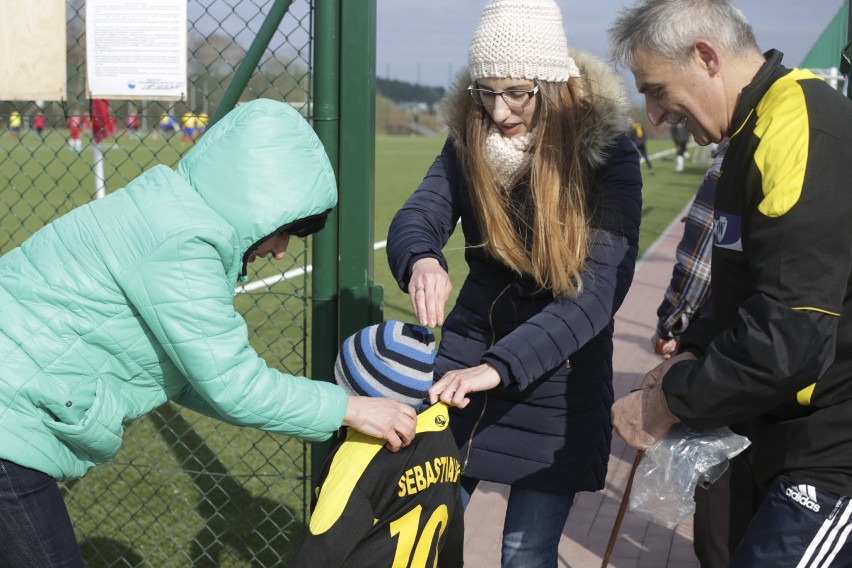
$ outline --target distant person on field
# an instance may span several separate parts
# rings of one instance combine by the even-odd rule
[[[690,138],[690,134],[684,123],[677,123],[670,126],[670,133],[675,146],[676,158],[676,172],[683,172],[685,168],[684,162],[687,155],[687,146]]]
[[[192,112],[187,112],[182,116],[181,121],[182,134],[181,141],[185,144],[192,144],[195,137],[195,129],[197,124],[197,120],[195,116]]]
[[[388,451],[383,441],[349,429],[345,429],[325,460],[306,538],[292,563],[293,568],[369,567],[373,566],[460,567],[463,562],[464,521],[459,485],[460,465],[458,449],[449,428],[449,409],[445,403],[428,404],[428,389],[433,383],[434,335],[426,328],[397,321],[389,321],[363,329],[344,341],[335,365],[335,380],[352,396],[388,397],[409,405],[418,412],[415,438],[409,446],[395,453]]]
[[[45,115],[41,112],[37,112],[33,117],[32,121],[32,125],[39,139],[39,140],[43,140],[43,132],[46,126],[46,119]]]
[[[159,126],[161,130],[164,135],[169,135],[173,133],[177,128],[176,123],[176,119],[172,116],[167,113],[163,113],[159,121]]]
[[[85,127],[85,118],[77,114],[74,114],[67,119],[67,123],[69,130],[69,148],[73,151],[79,153],[82,151],[82,145],[81,136],[82,132]]]
[[[95,144],[99,144],[105,139],[113,135],[114,127],[114,118],[110,113],[109,103],[107,99],[92,99],[91,104],[91,128],[93,139]]]
[[[205,133],[209,122],[209,116],[206,112],[202,112],[197,116],[195,133],[197,138]]]
[[[654,172],[652,164],[647,152],[647,135],[643,126],[642,123],[636,120],[632,120],[630,126],[629,135],[631,140],[637,148],[645,162],[649,172],[653,174]]]
[[[126,116],[125,123],[126,129],[130,131],[135,135],[137,134],[140,127],[140,119],[138,113],[132,112]]]
[[[84,566],[80,551],[57,481],[75,479],[118,455],[126,425],[170,400],[221,421],[312,441],[326,440],[343,425],[385,441],[392,451],[406,446],[414,438],[416,413],[410,406],[388,399],[349,396],[339,385],[287,374],[270,367],[249,344],[247,323],[234,309],[234,286],[247,279],[248,265],[260,257],[283,259],[291,236],[304,237],[321,229],[337,198],[335,178],[324,149],[308,123],[287,103],[256,99],[231,111],[172,169],[163,165],[151,168],[119,190],[69,212],[38,231],[0,259],[0,501],[0,567]]]
[[[18,111],[12,111],[9,116],[9,122],[8,127],[14,138],[18,139],[20,137],[20,133],[22,126],[22,117]]]

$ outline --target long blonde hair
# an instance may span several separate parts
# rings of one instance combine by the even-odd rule
[[[484,108],[470,101],[466,114],[466,123],[459,149],[464,174],[473,199],[484,248],[517,274],[530,276],[544,289],[551,290],[554,295],[576,296],[582,289],[581,275],[588,246],[589,227],[588,178],[580,154],[578,138],[590,109],[581,96],[584,87],[582,78],[573,78],[567,83],[538,82],[539,93],[532,161],[527,179],[533,208],[530,228],[531,242],[528,247],[518,229],[517,222],[526,220],[525,213],[513,204],[509,191],[502,190],[485,154],[485,142],[492,120]]]

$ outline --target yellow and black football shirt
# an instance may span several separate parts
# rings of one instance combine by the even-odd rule
[[[437,567],[449,568],[463,565],[463,512],[459,484],[460,468],[458,450],[449,428],[448,406],[439,402],[418,414],[416,436],[409,446],[393,454],[384,447],[384,441],[347,428],[345,438],[332,448],[323,468],[308,532],[294,562],[294,567],[411,568]]]
[[[765,64],[742,92],[731,122],[730,143],[723,161],[715,198],[711,288],[714,310],[708,324],[688,328],[681,345],[694,345],[705,355],[697,364],[675,364],[662,380],[669,409],[688,426],[699,430],[746,423],[754,476],[763,489],[779,476],[844,496],[852,496],[852,222],[852,103],[810,71],[784,68],[780,51],[768,51]],[[694,338],[709,329],[706,338]]]

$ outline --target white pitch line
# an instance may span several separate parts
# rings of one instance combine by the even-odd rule
[[[235,294],[248,293],[264,288],[270,288],[275,284],[283,280],[288,280],[312,272],[312,265],[308,265],[304,268],[298,268],[290,270],[284,273],[269,277],[239,286],[235,290]],[[373,250],[378,250],[386,247],[387,240],[378,242],[373,245]]]

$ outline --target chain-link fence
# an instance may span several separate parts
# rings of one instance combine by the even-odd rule
[[[85,478],[61,486],[88,566],[282,566],[301,539],[308,513],[309,479],[307,447],[296,440],[233,427],[184,411],[169,403],[153,414],[127,425],[123,448],[113,463],[93,469]],[[0,253],[6,253],[47,222],[94,198],[101,178],[108,194],[158,163],[174,167],[202,133],[274,1],[258,0],[188,0],[188,93],[182,101],[109,100],[108,137],[96,147],[103,155],[103,177],[97,176],[91,128],[91,103],[86,94],[85,0],[67,0],[68,101],[1,101],[0,168]],[[297,375],[307,371],[309,300],[307,243],[291,242],[287,272],[282,275],[281,262],[253,268],[253,284],[238,292],[235,305],[249,323],[251,343],[270,365]],[[293,0],[242,96],[242,101],[262,97],[291,102],[307,116],[311,98],[313,5],[311,0]],[[257,282],[267,276],[272,283]]]

